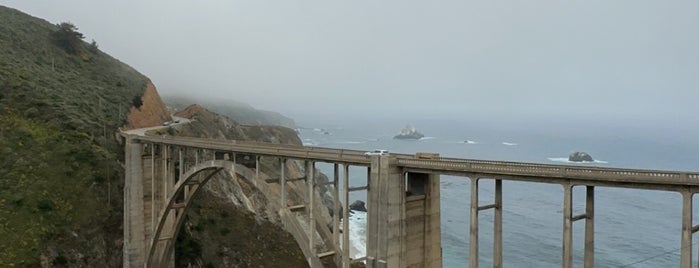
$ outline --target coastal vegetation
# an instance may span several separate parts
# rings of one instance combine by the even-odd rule
[[[0,267],[121,267],[123,239],[123,150],[113,136],[122,128],[136,121],[152,125],[163,118],[134,118],[166,111],[154,87],[146,77],[127,65],[99,50],[96,42],[86,43],[77,26],[70,23],[53,24],[0,5],[0,238]],[[225,197],[202,194],[195,202],[198,209],[192,210],[176,245],[176,259],[179,266],[214,267],[238,266],[247,267],[301,267],[306,265],[305,258],[292,237],[277,225],[238,207]],[[244,139],[268,142],[301,144],[293,129],[261,125],[269,124],[294,126],[292,120],[272,112],[260,111],[248,106],[229,108],[222,102],[218,107],[230,117],[245,120],[245,125],[200,109],[190,109],[196,120],[186,127],[168,127],[158,134]],[[278,170],[273,160],[266,169]]]
[[[89,44],[82,41],[83,36],[74,25],[67,23],[56,25],[0,5],[0,238],[0,267],[35,267],[45,264],[61,267],[90,266],[114,266],[121,261],[120,246],[114,244],[121,239],[122,204],[121,189],[122,170],[119,163],[122,153],[113,136],[119,127],[124,125],[134,97],[142,95],[148,79],[128,66],[97,49],[96,42]]]

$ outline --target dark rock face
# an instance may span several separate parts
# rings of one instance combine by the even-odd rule
[[[367,210],[365,206],[365,202],[364,202],[360,200],[356,200],[356,201],[352,203],[349,207],[350,211],[358,211],[367,212]]]
[[[593,162],[594,160],[590,155],[584,152],[575,152],[571,154],[570,154],[568,159],[572,162]]]
[[[333,200],[332,195],[328,194],[324,195],[323,201],[322,202],[328,210],[329,215],[331,218],[335,214]],[[338,215],[339,219],[343,219],[343,206],[341,202],[339,202],[339,210]]]

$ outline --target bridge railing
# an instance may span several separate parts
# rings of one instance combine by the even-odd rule
[[[281,156],[289,158],[308,159],[319,161],[346,162],[354,164],[367,165],[370,163],[370,159],[365,156],[363,151],[317,147],[310,147],[288,144],[278,144],[232,140],[219,140],[184,137],[156,136],[158,137],[140,137],[137,139],[147,142],[161,143],[176,146],[193,147],[221,151],[226,151],[276,156]]]
[[[451,158],[420,159],[402,157],[398,158],[398,165],[410,168],[416,168],[432,170],[441,170],[471,173],[501,174],[505,175],[528,176],[532,177],[541,176],[574,179],[605,180],[615,180],[627,182],[678,184],[699,185],[699,173],[652,170],[644,170],[597,167],[580,167],[565,165],[557,165],[530,163],[499,161],[461,159]]]
[[[595,167],[582,167],[576,166],[485,160],[440,157],[427,159],[417,158],[413,155],[403,154],[391,154],[396,157],[399,166],[424,169],[463,172],[536,177],[536,176],[575,179],[602,180],[614,180],[625,182],[657,183],[699,185],[699,173],[652,170],[647,170]],[[277,144],[231,140],[216,140],[196,138],[160,136],[161,137],[138,137],[140,139],[158,143],[205,148],[214,150],[227,151],[285,157],[289,158],[306,159],[324,162],[341,162],[364,165],[370,164],[370,159],[366,156],[364,151],[318,147],[314,147],[286,144]]]

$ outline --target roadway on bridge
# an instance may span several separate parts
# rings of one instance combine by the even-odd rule
[[[191,123],[190,119],[185,118],[181,117],[171,116],[173,120],[170,124],[143,128],[133,129],[121,132],[130,135],[145,136],[148,131],[154,130],[165,129],[169,127],[174,126]]]

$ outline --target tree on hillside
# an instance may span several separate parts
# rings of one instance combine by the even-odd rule
[[[78,32],[78,28],[70,22],[63,22],[57,25],[59,29],[53,33],[53,39],[56,44],[70,54],[75,55],[79,54],[83,49],[83,41],[84,37],[82,33]]]
[[[132,99],[132,105],[138,109],[143,105],[142,96],[140,95],[136,96]]]
[[[93,39],[92,40],[92,41],[88,47],[88,48],[91,52],[96,53],[99,51],[97,42]]]

